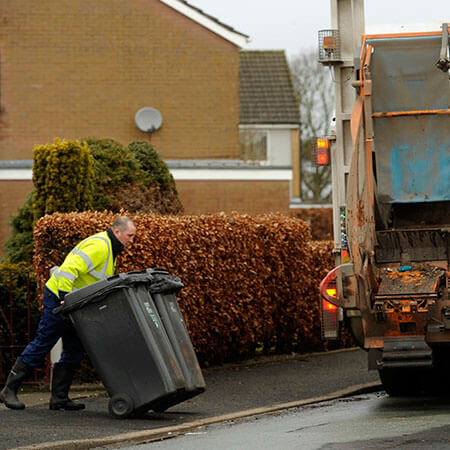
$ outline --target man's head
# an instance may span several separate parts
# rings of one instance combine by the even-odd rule
[[[118,216],[114,221],[111,227],[112,230],[117,239],[126,247],[133,242],[136,232],[136,227],[133,221],[129,217],[125,216]]]

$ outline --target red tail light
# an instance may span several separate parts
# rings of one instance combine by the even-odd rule
[[[329,140],[326,138],[318,138],[316,142],[317,156],[317,161],[316,161],[319,166],[326,166],[330,164],[330,149]]]
[[[322,299],[323,305],[324,310],[332,311],[337,310],[338,307],[337,306],[332,304],[332,303],[325,301],[327,300]]]

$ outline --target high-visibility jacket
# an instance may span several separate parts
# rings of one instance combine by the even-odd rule
[[[46,287],[52,291],[57,297],[59,291],[71,292],[72,291],[106,278],[114,274],[115,266],[111,241],[106,231],[91,236],[79,243],[66,257],[62,265],[54,272],[46,283]]]

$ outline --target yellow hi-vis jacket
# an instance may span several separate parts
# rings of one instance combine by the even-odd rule
[[[106,278],[114,274],[115,266],[112,249],[112,243],[106,231],[90,236],[77,245],[66,257],[63,263],[52,275],[46,283],[46,287],[58,296],[58,291],[63,291],[70,292],[98,281]]]

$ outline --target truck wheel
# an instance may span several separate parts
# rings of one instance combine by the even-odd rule
[[[386,392],[391,396],[410,396],[418,393],[417,383],[421,381],[414,376],[414,370],[390,369],[383,369],[379,371],[380,379]],[[416,383],[411,383],[413,379]]]
[[[411,368],[409,369],[384,369],[378,370],[380,379],[387,394],[393,397],[408,396],[415,396],[426,393],[428,389],[431,385],[430,380],[432,373],[430,370],[423,370]]]
[[[133,411],[134,405],[132,399],[127,394],[122,393],[114,395],[110,400],[108,407],[110,415],[116,418],[120,418],[121,419],[129,417]]]

